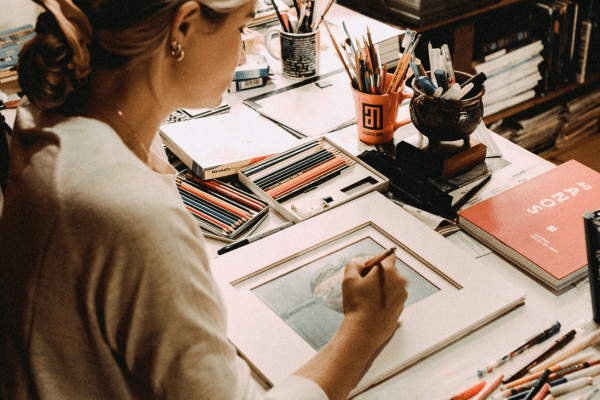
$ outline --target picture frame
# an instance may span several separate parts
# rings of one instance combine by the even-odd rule
[[[324,305],[323,296],[315,287],[327,279],[339,280],[343,273],[336,264],[345,262],[344,257],[361,247],[375,251],[395,245],[397,260],[413,271],[408,284],[409,297],[395,333],[376,355],[351,393],[351,397],[406,368],[524,302],[525,294],[494,272],[377,192],[371,192],[341,206],[217,258],[212,263],[213,274],[222,291],[228,314],[228,337],[252,368],[270,385],[276,385],[312,358],[335,329],[336,318],[323,317],[331,312],[332,304]],[[317,303],[299,293],[303,286],[309,286],[313,296],[322,296]],[[291,315],[299,316],[300,322],[290,323]],[[325,327],[312,322],[323,319]],[[307,335],[317,337],[314,341],[306,340]],[[417,301],[410,301],[416,291]],[[330,271],[332,265],[338,270]]]

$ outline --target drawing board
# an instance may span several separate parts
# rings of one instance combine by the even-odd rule
[[[409,296],[395,333],[376,356],[351,394],[355,395],[382,380],[414,364],[428,355],[524,302],[525,295],[450,242],[377,192],[372,192],[334,209],[215,259],[212,264],[213,273],[224,295],[228,312],[228,337],[251,366],[270,384],[275,385],[308,361],[330,340],[343,318],[341,283],[344,265],[354,257],[369,258],[392,246],[396,247],[396,266],[407,279]]]

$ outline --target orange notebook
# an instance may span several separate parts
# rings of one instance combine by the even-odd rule
[[[600,209],[600,174],[576,161],[571,160],[534,178],[458,213],[458,223],[463,229],[482,241],[501,254],[554,288],[559,290],[587,274],[587,260],[583,219],[584,212]]]

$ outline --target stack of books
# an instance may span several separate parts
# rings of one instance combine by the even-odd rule
[[[563,123],[556,139],[555,148],[564,148],[582,140],[594,134],[598,133],[599,129],[600,109],[600,89],[597,89],[586,95],[579,97],[568,102],[565,108],[565,112],[563,115]]]
[[[512,141],[522,147],[532,152],[538,153],[547,149],[554,147],[555,140],[558,133],[562,127],[562,117],[564,110],[563,106],[559,105],[551,108],[545,111],[535,114],[531,111],[526,113],[517,119],[510,119],[505,121],[502,127],[495,130],[498,134]]]
[[[509,51],[503,51],[499,54],[494,53],[486,57],[486,61],[477,63],[473,67],[477,73],[483,72],[488,78],[485,84],[486,91],[483,97],[484,111],[484,116],[490,115],[535,97],[536,93],[535,89],[542,77],[538,67],[544,60],[540,54],[544,47],[541,41],[537,40],[526,45]]]

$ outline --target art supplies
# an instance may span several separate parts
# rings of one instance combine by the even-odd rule
[[[200,227],[222,237],[233,238],[262,218],[269,211],[269,206],[265,203],[251,194],[246,193],[232,186],[217,180],[201,180],[189,170],[183,170],[177,176],[176,185],[185,207],[197,221]]]
[[[397,92],[399,88],[403,88],[409,67],[409,62],[413,53],[420,36],[412,37],[408,50],[403,54],[391,80],[386,81],[387,68],[381,67],[379,60],[383,59],[377,52],[369,31],[367,26],[367,38],[363,37],[361,41],[357,38],[352,39],[346,30],[354,58],[347,52],[342,53],[327,23],[323,20],[325,26],[335,49],[337,55],[350,79],[353,88],[363,93],[375,95],[383,95]],[[356,47],[353,46],[356,41]]]
[[[480,391],[475,399],[476,400],[485,400],[502,382],[502,380],[504,376],[503,374],[499,374],[490,382],[483,388],[481,392]]]
[[[464,391],[450,398],[450,400],[466,400],[471,398],[478,394],[485,386],[486,385],[486,381],[481,381]]]
[[[265,232],[253,235],[248,236],[245,238],[225,246],[218,250],[216,254],[221,255],[233,250],[254,242],[258,240],[280,231],[294,224],[293,222],[289,221]]]
[[[383,191],[387,190],[389,180],[382,175],[326,138],[318,138],[268,158],[239,171],[238,176],[241,182],[288,220],[298,222],[311,217],[368,192],[375,190]],[[323,207],[308,215],[299,213],[297,205],[314,196],[318,199],[327,199],[328,207]]]
[[[284,150],[295,144],[298,139],[283,130],[275,124],[247,107],[234,107],[229,113],[162,125],[159,131],[160,137],[171,151],[189,168],[202,179],[212,179],[236,174],[238,170],[257,161]]]
[[[593,357],[593,352],[581,352],[563,361],[548,367],[551,372],[559,371],[570,367]],[[502,386],[502,391],[509,389],[515,388],[521,385],[532,381],[538,378],[544,371],[537,371],[539,372],[531,373],[524,377],[514,381],[507,383]]]
[[[555,364],[570,357],[575,354],[593,345],[600,340],[600,329],[599,329],[580,339],[566,348],[559,352],[549,359],[533,368],[529,371],[533,372],[537,372]]]
[[[513,350],[507,353],[498,359],[489,363],[486,367],[477,371],[477,375],[481,378],[517,355],[537,344],[541,343],[559,331],[561,326],[557,320],[549,328],[534,335],[525,341]]]
[[[554,344],[539,355],[533,360],[520,369],[516,372],[508,376],[503,382],[506,384],[516,380],[520,378],[526,374],[532,368],[549,357],[568,344],[575,336],[576,332],[575,330],[572,330],[554,342]]]
[[[354,89],[352,89],[352,94],[355,108],[358,137],[362,142],[369,144],[382,144],[392,141],[395,132],[398,128],[411,122],[410,117],[401,121],[397,121],[398,108],[411,96],[402,92],[403,86],[396,91],[387,95],[368,94]],[[388,74],[383,75],[384,82],[390,82],[393,78],[393,74]]]
[[[429,47],[430,77],[424,72],[415,73],[416,79],[416,83],[423,92],[427,95],[445,100],[466,100],[475,96],[481,92],[486,76],[483,72],[471,77],[462,83],[457,83],[448,45],[444,44],[440,49],[435,48],[429,43]]]

